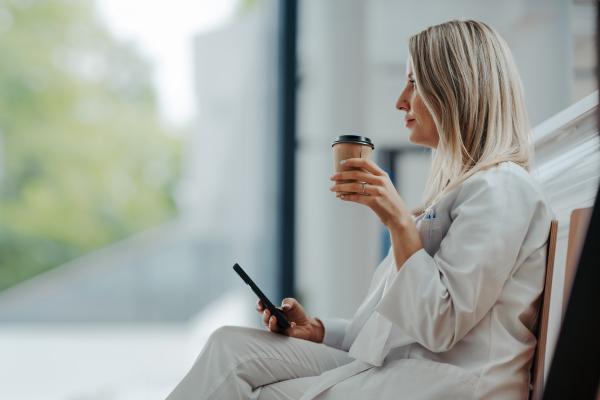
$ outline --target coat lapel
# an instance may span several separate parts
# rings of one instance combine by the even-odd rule
[[[392,328],[392,324],[385,318],[377,312],[373,311],[370,317],[351,347],[349,353],[350,357],[357,359],[376,366],[381,366],[387,353],[384,354],[384,348]],[[392,261],[388,268],[382,294],[388,289],[396,274],[395,262]]]
[[[380,282],[378,288],[375,292],[377,296],[373,296],[368,299],[369,310],[371,314],[367,321],[360,331],[349,350],[349,356],[356,359],[375,366],[381,366],[392,347],[398,347],[413,343],[415,341],[399,329],[395,329],[395,334],[390,337],[393,329],[393,324],[374,309],[393,281],[397,273],[392,251],[389,252],[392,258],[384,278]],[[414,219],[417,225],[423,220],[425,213]]]

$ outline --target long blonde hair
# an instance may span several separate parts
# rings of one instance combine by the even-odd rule
[[[440,137],[438,146],[434,153],[432,168],[423,198],[423,205],[414,213],[421,213],[446,193],[477,172],[491,167],[501,162],[511,161],[528,170],[533,156],[533,151],[520,78],[510,51],[506,43],[497,32],[484,23],[472,20],[455,20],[431,27],[409,38],[409,48],[417,90],[433,117]]]

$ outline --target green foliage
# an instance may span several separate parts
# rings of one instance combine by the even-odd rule
[[[3,176],[0,186],[0,290],[74,258],[172,218],[177,212],[170,194],[178,172],[180,146],[171,129],[164,126],[158,118],[148,63],[142,59],[131,45],[120,43],[109,35],[96,16],[94,3],[83,0],[0,0],[0,137],[3,141],[0,160]]]
[[[256,1],[254,0],[239,0],[236,6],[236,12],[238,15],[242,15],[246,14],[252,10],[256,5]]]

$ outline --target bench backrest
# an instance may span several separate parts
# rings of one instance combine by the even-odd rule
[[[558,221],[554,219],[551,223],[547,253],[546,273],[544,289],[542,293],[540,308],[540,314],[537,332],[537,345],[532,366],[532,380],[531,382],[533,386],[530,398],[533,400],[541,400],[543,394],[546,344],[550,304],[555,253],[556,247]]]

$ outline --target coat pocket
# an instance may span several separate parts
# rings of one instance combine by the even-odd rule
[[[441,219],[437,218],[432,218],[428,219],[422,219],[417,223],[417,227],[424,249],[428,253],[432,258],[439,249],[442,239],[442,226]]]
[[[437,376],[437,374],[452,378],[464,384],[474,391],[476,388],[480,378],[460,367],[450,364],[443,363],[420,359],[405,359],[400,361],[404,367],[421,369]]]
[[[344,392],[340,391],[329,393],[331,397],[319,397],[318,400],[347,398],[368,399],[421,400],[437,400],[441,399],[464,400],[472,400],[476,390],[479,378],[467,371],[454,365],[419,359],[399,359],[387,362],[381,367],[375,367],[358,375],[353,376],[348,382],[354,381],[350,388],[346,387]],[[355,397],[355,393],[360,393]]]

